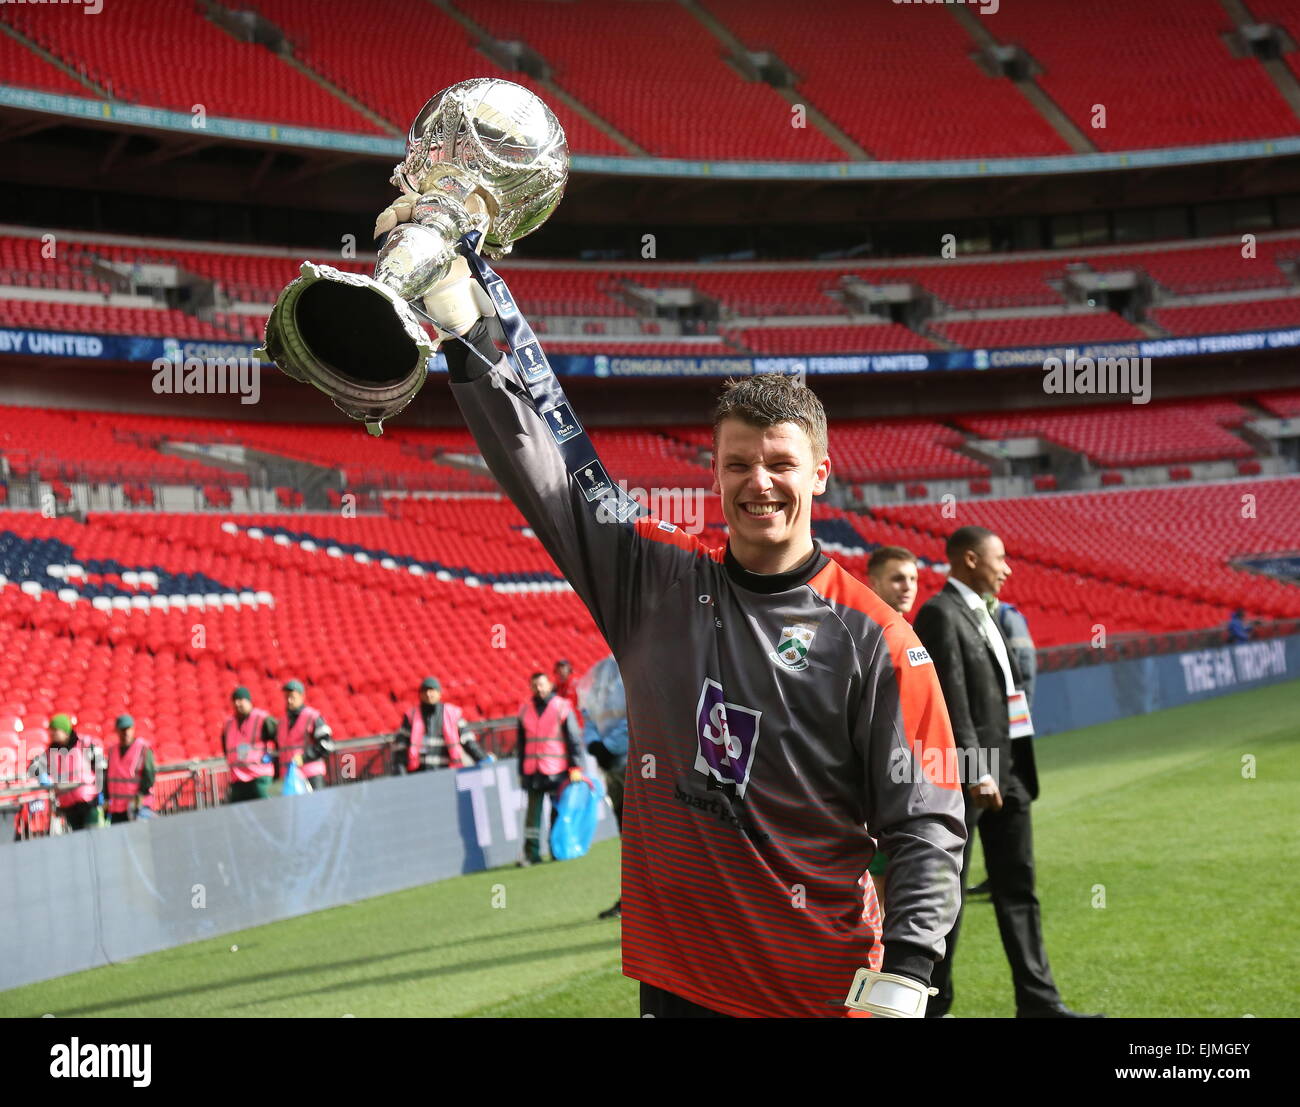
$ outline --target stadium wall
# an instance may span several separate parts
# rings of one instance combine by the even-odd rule
[[[0,990],[115,962],[183,944],[511,862],[522,854],[522,811],[527,799],[518,786],[514,760],[454,772],[436,772],[358,783],[303,796],[282,797],[21,843],[0,851]],[[613,813],[605,806],[597,831],[597,840],[616,834]]]
[[[1040,737],[1190,703],[1238,691],[1300,678],[1300,634],[1208,649],[1160,655],[1040,674],[1036,682],[1033,715],[1036,733]]]

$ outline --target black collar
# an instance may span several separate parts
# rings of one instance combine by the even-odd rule
[[[767,574],[754,573],[744,568],[735,558],[728,543],[724,559],[724,566],[730,580],[736,585],[749,591],[765,594],[773,594],[786,591],[806,585],[823,567],[829,559],[822,551],[819,541],[813,538],[813,551],[805,561],[794,568],[781,573]]]

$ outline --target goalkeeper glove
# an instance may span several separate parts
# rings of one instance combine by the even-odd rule
[[[870,1012],[874,1016],[892,1018],[923,1018],[929,996],[938,994],[937,990],[909,977],[862,968],[856,973],[845,1004],[848,1008]]]

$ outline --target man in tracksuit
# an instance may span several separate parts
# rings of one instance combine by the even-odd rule
[[[625,683],[630,739],[623,825],[623,971],[641,982],[642,1015],[834,1017],[850,1006],[891,1017],[921,1017],[930,973],[956,916],[965,828],[950,725],[932,663],[906,622],[823,552],[811,535],[812,498],[825,490],[828,473],[825,415],[814,394],[788,378],[765,374],[738,383],[725,394],[715,415],[714,492],[721,496],[730,536],[726,550],[710,550],[672,523],[647,516],[604,469],[504,284],[469,248],[468,235],[452,272],[424,301],[443,331],[452,391],[489,467],[589,610],[617,659]],[[873,836],[892,859],[883,938],[884,975],[865,970],[879,948],[867,919],[862,878],[871,860]],[[486,316],[495,314],[522,370],[516,371],[495,346]]]

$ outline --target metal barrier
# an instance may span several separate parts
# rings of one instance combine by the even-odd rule
[[[1210,648],[1229,644],[1226,626],[1196,630],[1172,632],[1156,635],[1133,633],[1106,636],[1104,647],[1087,644],[1077,644],[1039,649],[1037,655],[1039,672],[1051,672],[1153,656]],[[1251,625],[1252,641],[1276,638],[1300,633],[1300,619],[1257,621]]]
[[[229,803],[230,772],[226,761],[218,757],[159,765],[152,794],[155,816],[163,817],[219,807]],[[0,842],[58,835],[67,829],[54,801],[55,788],[17,781],[12,786],[0,787]],[[333,787],[405,773],[405,766],[395,764],[392,734],[340,740],[326,757],[326,786]],[[499,757],[509,757],[514,751],[516,725],[514,719],[496,719],[469,725],[485,751]],[[12,836],[2,829],[12,825]]]

